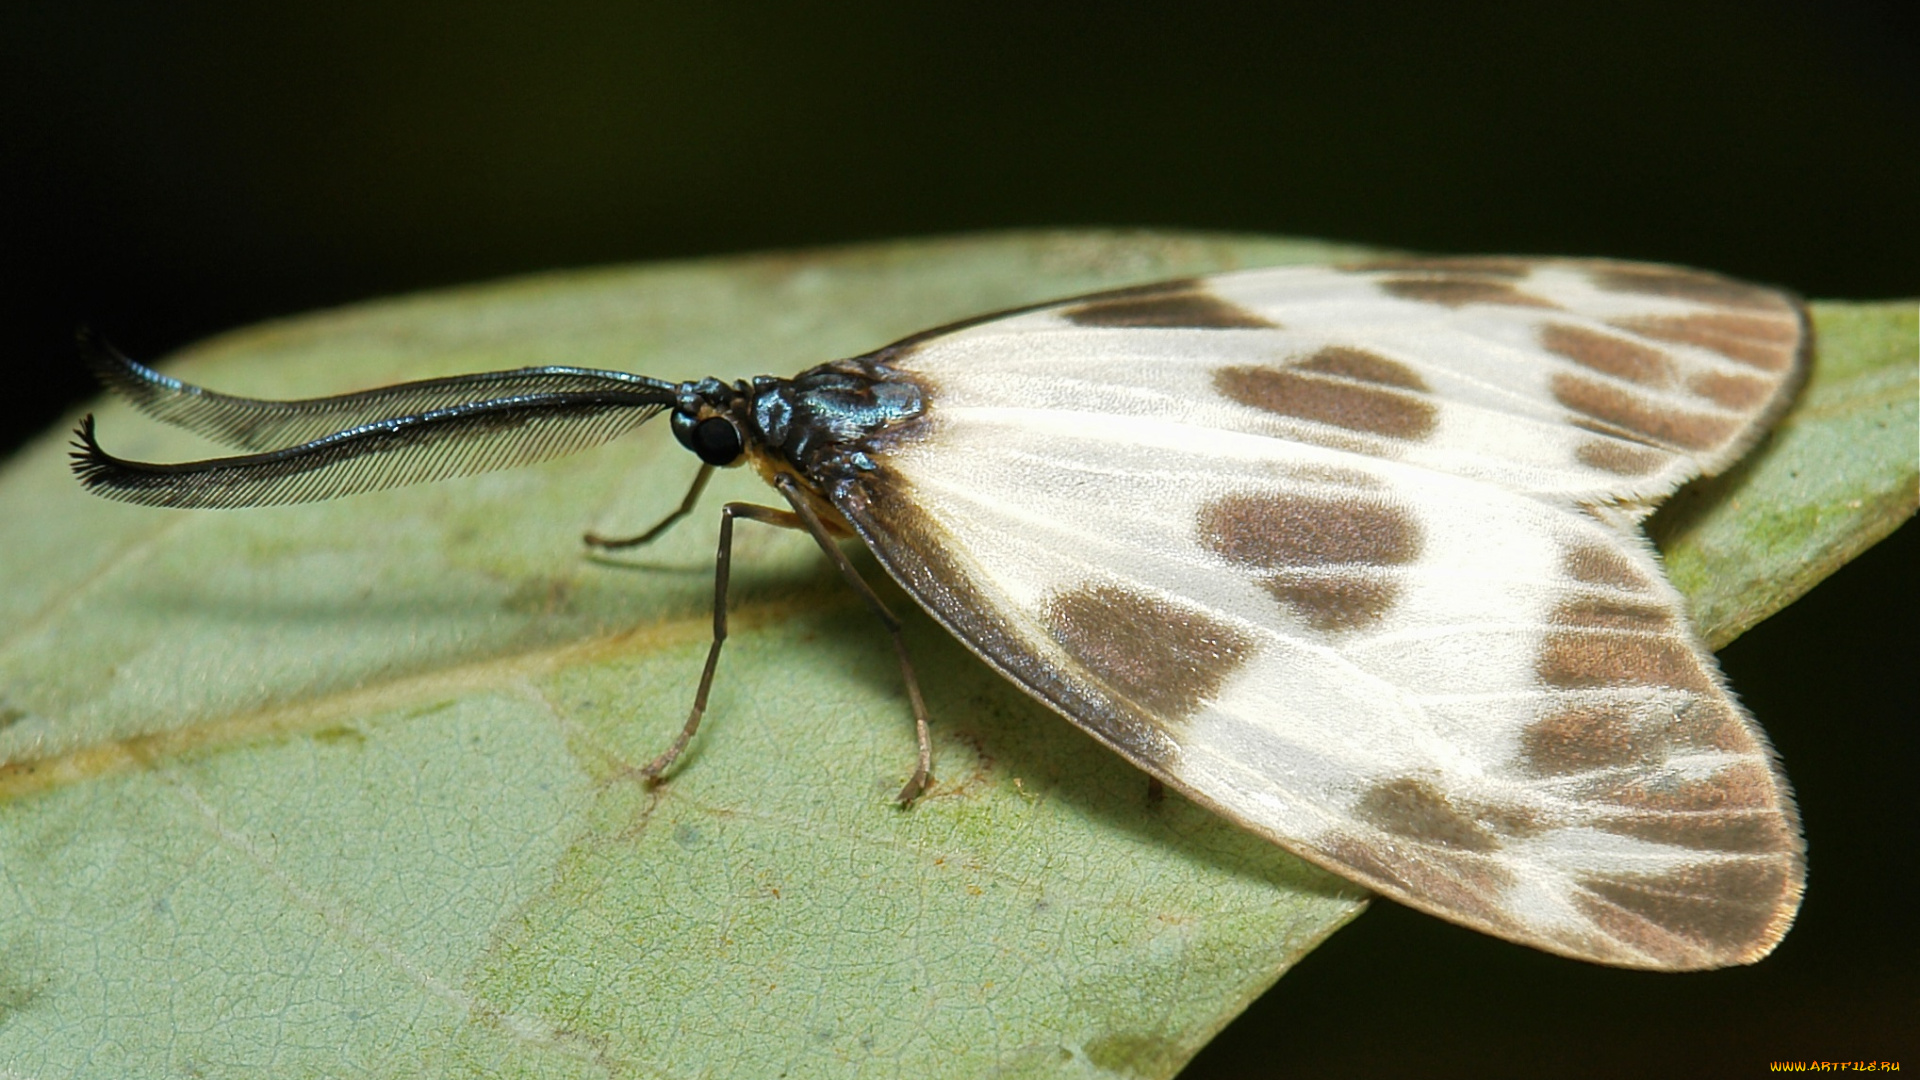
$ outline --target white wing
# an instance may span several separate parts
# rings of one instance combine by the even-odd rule
[[[870,357],[923,387],[926,418],[874,450],[876,469],[832,493],[836,504],[907,590],[978,653],[1040,699],[1187,795],[1304,856],[1418,908],[1549,951],[1630,967],[1695,968],[1758,960],[1787,930],[1803,885],[1803,846],[1787,786],[1760,731],[1728,693],[1636,522],[1679,483],[1734,461],[1790,396],[1803,369],[1804,317],[1783,295],[1694,272],[1603,261],[1444,260],[1256,271],[1103,294],[922,335]]]

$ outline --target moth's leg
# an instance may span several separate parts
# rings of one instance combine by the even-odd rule
[[[924,790],[930,781],[931,747],[928,715],[902,634],[902,624],[860,575],[791,478],[783,475],[775,478],[774,485],[794,507],[795,515],[812,535],[822,549],[889,632],[901,670],[915,721],[918,750],[918,762],[914,773],[896,797],[898,804],[907,805]]]
[[[728,503],[723,506],[716,559],[712,641],[690,713],[681,733],[670,747],[641,770],[643,776],[656,780],[680,755],[696,732],[705,710],[721,650],[728,633],[727,618],[727,596],[729,584],[733,521],[737,517],[793,529],[807,529],[807,524],[794,514],[774,508],[744,503]],[[689,497],[689,503],[698,491],[712,467],[704,467]],[[656,533],[666,522],[652,530]]]
[[[605,550],[639,546],[650,542],[692,511],[715,470],[714,466],[703,463],[678,508],[646,531],[631,537],[613,538],[605,537],[593,532],[586,533],[582,539],[588,545]]]

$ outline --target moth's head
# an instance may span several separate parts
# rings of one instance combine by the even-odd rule
[[[739,464],[744,458],[748,440],[747,429],[748,399],[742,386],[730,386],[713,377],[680,384],[676,389],[676,401],[668,421],[677,440],[709,466],[727,467]]]

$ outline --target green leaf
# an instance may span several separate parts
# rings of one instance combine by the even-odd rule
[[[1920,367],[1916,367],[1916,340],[1920,340],[1920,305],[1905,301],[1869,304],[1817,303],[1811,306],[1817,357],[1807,385],[1765,442],[1727,473],[1683,489],[1654,516],[1649,530],[1665,554],[1669,576],[1691,600],[1693,620],[1714,648],[1720,648],[1809,589],[1914,515],[1920,495],[1916,448],[1920,443]]]
[[[1155,800],[1141,775],[998,678],[916,612],[907,631],[936,722],[936,788],[906,812],[890,801],[912,762],[911,726],[885,637],[802,536],[745,524],[737,535],[733,628],[706,727],[667,785],[650,791],[633,772],[669,741],[684,716],[709,636],[713,527],[697,516],[642,553],[610,561],[584,556],[578,534],[641,528],[676,503],[695,466],[660,430],[557,463],[315,506],[198,514],[139,509],[86,497],[67,475],[59,432],[27,448],[0,480],[0,1059],[20,1075],[389,1076],[1167,1076],[1306,951],[1363,908],[1364,894],[1172,796]],[[963,315],[1093,288],[1230,267],[1338,258],[1356,250],[1294,241],[1167,234],[1029,233],[560,274],[379,303],[243,330],[189,350],[169,370],[232,392],[295,397],[459,371],[555,362],[623,368],[667,378],[788,372]],[[1748,626],[1913,509],[1912,305],[1819,307],[1824,366],[1763,461],[1684,519],[1670,563],[1714,625]],[[170,461],[218,451],[103,403],[99,432],[114,453]],[[1756,536],[1778,565],[1809,567],[1784,588],[1771,570],[1726,582]],[[706,501],[768,498],[750,477],[728,473]],[[1873,436],[1905,456],[1831,454]]]

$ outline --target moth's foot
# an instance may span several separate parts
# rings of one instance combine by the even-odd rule
[[[933,783],[933,778],[929,770],[923,766],[918,768],[896,797],[896,804],[902,808],[906,808]]]
[[[658,530],[650,530],[649,532],[629,537],[609,537],[590,531],[582,535],[583,544],[597,550],[613,550],[637,546],[651,540]]]

